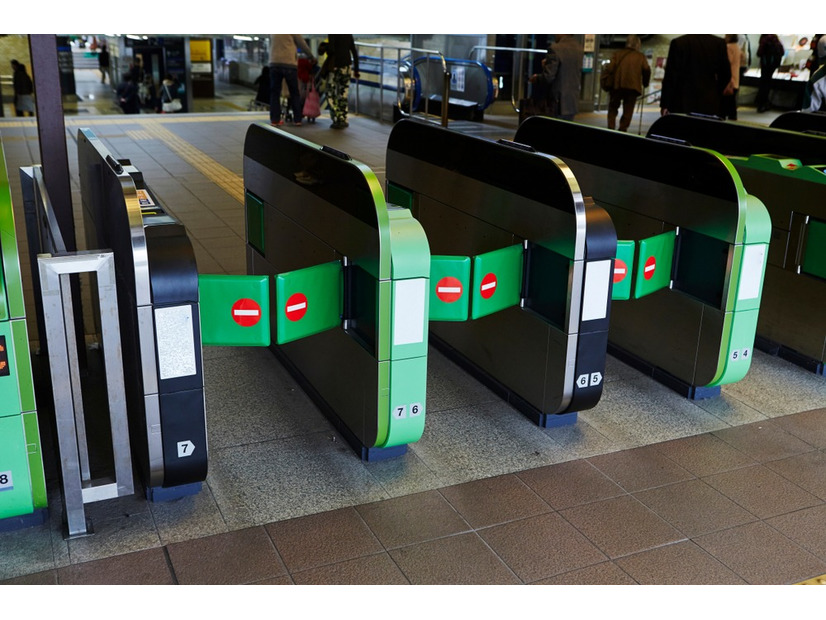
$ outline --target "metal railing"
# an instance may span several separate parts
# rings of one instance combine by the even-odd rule
[[[440,51],[419,48],[390,46],[363,42],[356,42],[357,48],[363,47],[379,50],[379,75],[378,79],[379,97],[379,120],[383,120],[382,115],[384,100],[384,82],[385,68],[388,63],[396,67],[396,107],[402,116],[412,116],[413,93],[415,89],[415,83],[406,83],[401,71],[402,66],[407,62],[412,68],[412,63],[404,59],[414,53],[438,56],[442,66],[443,73],[441,119],[441,126],[448,127],[448,108],[450,81],[451,78],[444,55]],[[355,102],[355,113],[359,113],[360,105],[359,78],[355,84],[356,89]],[[395,52],[395,59],[385,57],[386,51]],[[424,114],[428,116],[428,101],[426,97]],[[409,104],[409,112],[404,111],[404,104],[407,100]],[[408,79],[413,80],[412,73]]]
[[[471,59],[474,54],[479,51],[501,51],[514,52],[513,65],[514,86],[511,90],[511,103],[514,111],[519,112],[518,101],[524,98],[525,92],[525,76],[526,78],[525,64],[526,54],[547,54],[547,50],[528,48],[519,48],[477,45],[472,47],[468,55],[468,59]]]

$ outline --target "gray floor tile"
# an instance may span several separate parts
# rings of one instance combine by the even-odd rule
[[[161,546],[161,542],[151,514],[149,511],[127,516],[93,522],[93,535],[80,538],[72,539],[68,541],[71,563],[75,564],[108,557],[117,554],[154,548]]]
[[[183,497],[170,501],[148,503],[162,544],[167,544],[204,536],[227,532],[228,528],[208,485],[204,483],[200,492],[194,495]]]

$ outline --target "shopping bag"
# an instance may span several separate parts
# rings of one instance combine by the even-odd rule
[[[320,108],[320,102],[318,90],[314,86],[312,80],[310,83],[310,89],[307,94],[303,108],[303,116],[305,116],[309,119],[313,119],[320,116],[321,113]]]

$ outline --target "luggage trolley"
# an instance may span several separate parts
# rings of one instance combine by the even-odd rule
[[[689,398],[703,398],[718,395],[721,385],[742,380],[750,366],[770,233],[770,221],[765,207],[755,196],[747,194],[738,175],[727,159],[714,152],[543,117],[530,117],[519,127],[514,140],[558,157],[570,166],[584,193],[609,212],[618,233],[617,266],[614,277],[613,299],[629,301],[612,305],[608,351]]]
[[[479,139],[419,121],[403,120],[395,124],[388,142],[386,175],[388,200],[408,207],[426,231],[431,248],[430,332],[433,343],[542,428],[575,423],[578,411],[597,405],[602,393],[610,309],[612,261],[616,251],[616,232],[605,210],[586,201],[572,171],[559,159],[516,144]]]
[[[777,355],[822,375],[826,361],[826,322],[822,310],[826,304],[826,163],[826,135],[721,122],[711,119],[680,115],[668,115],[655,122],[649,130],[649,136],[661,135],[690,142],[725,154],[736,169],[747,190],[766,204],[772,223],[772,236],[757,328],[757,347],[766,352]]]
[[[248,274],[274,276],[271,298],[271,348],[365,462],[402,455],[423,433],[426,411],[428,277],[430,273],[430,254],[425,234],[406,209],[386,204],[377,179],[368,168],[340,151],[308,142],[283,131],[263,125],[250,126],[244,145]]]
[[[45,478],[29,346],[29,342],[14,216],[4,156],[0,146],[0,531],[4,531],[42,524],[48,516]]]
[[[109,248],[114,252],[120,331],[122,342],[126,398],[132,446],[148,500],[158,501],[198,493],[207,474],[207,446],[199,303],[198,275],[193,251],[184,227],[166,212],[145,182],[142,174],[128,160],[115,158],[89,129],[79,129],[77,144],[80,180],[87,244],[91,248]]]

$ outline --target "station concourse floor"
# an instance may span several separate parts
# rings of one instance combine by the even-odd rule
[[[137,495],[86,505],[94,535],[64,540],[59,471],[48,457],[49,521],[44,525],[0,534],[0,583],[8,585],[85,584],[157,585],[168,584],[581,584],[797,584],[826,574],[826,379],[758,351],[747,376],[712,399],[689,401],[609,355],[602,400],[570,426],[540,429],[432,347],[429,352],[427,422],[423,437],[397,459],[364,464],[267,349],[204,347],[209,473],[200,494],[156,504]],[[245,132],[251,123],[267,122],[266,114],[245,111],[251,91],[233,85],[193,114],[127,116],[102,108],[77,109],[65,117],[75,210],[80,204],[75,143],[78,128],[90,128],[117,157],[130,159],[165,205],[188,229],[201,273],[245,274],[242,155]],[[371,167],[383,185],[385,147],[392,124],[352,114],[348,130],[331,131],[328,117],[284,130],[346,152]],[[38,133],[34,119],[0,118],[0,131],[16,209],[20,208],[20,184],[16,169],[39,161]],[[453,128],[493,139],[513,137],[516,118],[493,118],[482,124],[451,122]],[[742,111],[745,119],[766,124],[774,117]],[[577,120],[604,125],[604,114],[594,113]],[[22,211],[17,214],[18,237],[26,247]]]

